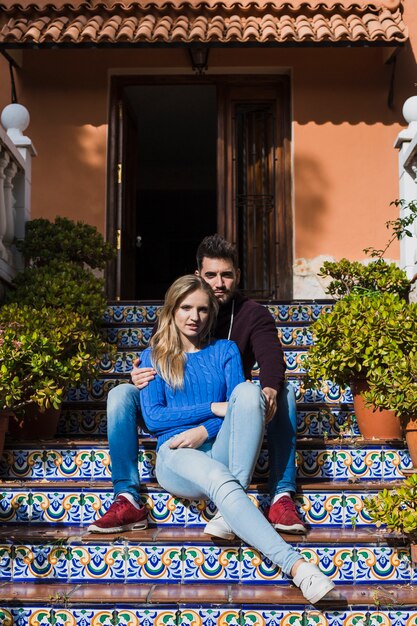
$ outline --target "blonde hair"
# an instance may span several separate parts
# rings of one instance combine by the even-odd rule
[[[216,319],[219,304],[211,288],[203,279],[195,275],[186,275],[177,279],[166,292],[164,304],[159,317],[157,330],[150,342],[152,353],[151,357],[153,366],[166,383],[175,389],[182,389],[184,382],[184,376],[185,356],[179,332],[175,323],[175,314],[185,297],[194,292],[200,290],[208,295],[208,319],[199,339],[202,345],[209,337]]]

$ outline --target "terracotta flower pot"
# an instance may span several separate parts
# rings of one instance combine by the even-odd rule
[[[401,420],[404,432],[407,445],[413,465],[413,469],[414,467],[417,471],[417,416],[404,416]]]
[[[40,412],[37,405],[28,405],[23,418],[10,420],[9,431],[11,437],[18,440],[41,439],[50,439],[54,437],[56,433],[61,412],[61,408],[57,409],[51,408],[47,409],[43,412]]]
[[[364,380],[354,381],[351,386],[355,414],[359,429],[362,435],[365,439],[376,439],[403,440],[403,435],[400,421],[395,412],[386,409],[372,408],[366,406],[363,394],[368,388],[368,383]]]

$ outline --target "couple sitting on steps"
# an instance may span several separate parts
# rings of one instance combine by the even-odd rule
[[[108,533],[148,527],[146,509],[140,503],[139,489],[137,424],[142,414],[146,430],[157,436],[156,476],[160,485],[169,492],[188,499],[211,499],[219,511],[204,529],[205,534],[230,540],[237,536],[260,551],[292,578],[309,602],[316,603],[333,588],[334,584],[313,564],[306,561],[273,530],[298,534],[307,532],[291,498],[295,490],[296,407],[294,393],[284,378],[285,364],[273,319],[265,308],[237,293],[239,273],[235,248],[219,236],[215,235],[202,240],[197,252],[198,270],[195,275],[180,277],[169,289],[150,348],[145,350],[132,372],[133,385],[121,385],[110,391],[107,406],[108,432],[115,500],[105,515],[89,527],[90,532]],[[267,433],[270,468],[271,505],[266,519],[246,494],[261,446],[265,427]],[[259,364],[261,388],[249,381],[254,362]]]

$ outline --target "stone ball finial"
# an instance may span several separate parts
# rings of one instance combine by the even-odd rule
[[[16,103],[13,103],[6,106],[1,113],[1,123],[6,130],[9,137],[13,140],[23,137],[23,132],[28,127],[30,120],[29,112],[24,106]]]
[[[413,122],[417,122],[417,96],[412,96],[406,100],[403,106],[402,112],[404,117],[408,124],[410,124]]]

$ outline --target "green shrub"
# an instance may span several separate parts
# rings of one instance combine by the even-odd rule
[[[65,217],[56,217],[55,222],[40,218],[27,222],[26,227],[25,239],[16,243],[26,261],[33,265],[40,266],[48,264],[52,260],[68,261],[79,264],[85,264],[91,268],[103,269],[107,261],[111,260],[115,255],[114,247],[105,241],[96,228],[80,221],[75,222]]]
[[[403,533],[409,535],[411,539],[417,539],[417,475],[414,474],[407,478],[400,486],[393,489],[385,489],[377,493],[375,496],[365,499],[365,503],[366,509],[371,519],[377,523],[377,525],[383,524],[391,531]]]
[[[76,385],[95,373],[97,362],[107,350],[107,344],[101,340],[91,322],[72,310],[44,307],[35,309],[26,305],[15,304],[4,305],[0,310],[0,408],[18,412],[30,403],[35,403],[42,409],[59,406],[62,401],[65,389],[71,385]]]

